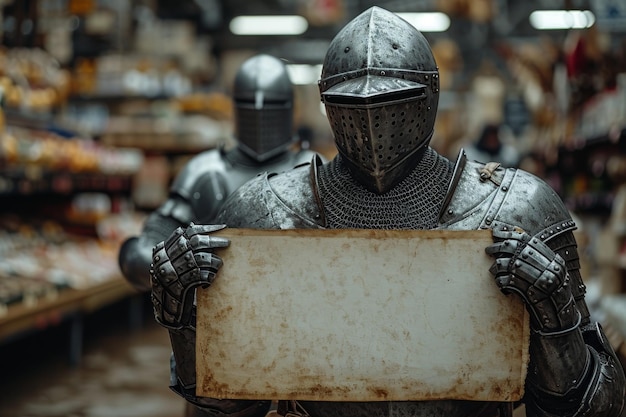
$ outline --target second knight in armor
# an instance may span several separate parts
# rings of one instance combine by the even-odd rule
[[[139,236],[129,238],[119,250],[119,265],[126,279],[139,291],[150,291],[149,269],[152,258],[152,247],[168,237],[177,227],[186,226],[191,222],[204,223],[211,222],[228,196],[242,184],[261,172],[280,172],[311,160],[313,152],[302,149],[293,150],[295,138],[293,131],[294,91],[285,64],[277,58],[263,53],[246,60],[236,74],[233,91],[236,145],[232,150],[214,149],[203,152],[191,159],[177,176],[171,186],[168,200],[148,217]]]
[[[139,291],[151,291],[149,270],[152,259],[152,248],[179,227],[186,226],[191,222],[207,223],[212,221],[229,195],[249,179],[263,172],[280,172],[311,160],[313,152],[303,149],[294,149],[293,120],[294,98],[293,86],[284,63],[273,56],[260,54],[246,60],[236,74],[233,92],[236,146],[230,150],[214,149],[203,152],[191,159],[172,183],[167,201],[149,215],[139,236],[134,236],[125,241],[119,251],[119,265],[125,278]],[[181,343],[173,343],[172,378],[181,381],[193,380],[195,371],[186,359],[195,356],[195,346],[191,340]],[[206,415],[190,403],[186,407],[185,415],[190,416]],[[219,406],[225,410],[230,409],[226,402],[222,401]],[[187,387],[188,383],[181,383],[181,387]],[[188,294],[193,297],[193,291]]]

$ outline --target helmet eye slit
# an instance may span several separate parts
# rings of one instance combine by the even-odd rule
[[[324,103],[329,104],[342,105],[354,107],[369,106],[381,104],[387,104],[412,100],[421,100],[426,98],[426,87],[421,86],[416,88],[391,91],[375,94],[366,95],[352,94],[324,94]]]

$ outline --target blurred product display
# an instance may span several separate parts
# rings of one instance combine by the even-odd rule
[[[7,311],[6,307],[14,303],[21,302],[31,305],[36,304],[38,298],[54,298],[60,290],[67,288],[85,289],[91,284],[98,283],[116,276],[117,272],[110,260],[114,247],[108,247],[94,240],[85,240],[68,236],[55,224],[44,224],[39,232],[32,229],[27,224],[20,224],[15,232],[3,231],[0,237],[1,258],[0,265],[0,286],[0,311]]]
[[[139,232],[148,214],[166,201],[171,183],[194,156],[213,149],[234,150],[233,87],[237,69],[249,58],[262,52],[282,59],[294,84],[294,129],[303,145],[331,160],[335,153],[333,134],[320,101],[318,83],[322,63],[330,41],[344,24],[374,4],[398,13],[423,32],[431,46],[439,71],[439,103],[431,145],[439,154],[454,160],[462,147],[471,159],[517,167],[541,177],[558,193],[576,221],[581,266],[589,280],[589,304],[622,361],[626,363],[626,30],[626,8],[621,0],[576,0],[564,2],[497,0],[441,0],[426,2],[315,0],[256,1],[186,0],[175,2],[160,0],[0,0],[0,347],[66,323],[77,326],[71,337],[80,339],[82,322],[78,319],[121,301],[142,299],[123,279],[116,259],[121,243]],[[259,34],[239,35],[232,32],[231,21],[242,15],[301,17],[299,35],[267,33],[272,29],[287,29],[282,23],[262,23]],[[81,350],[71,342],[71,362],[79,364]],[[489,130],[497,132],[497,144],[479,138]]]

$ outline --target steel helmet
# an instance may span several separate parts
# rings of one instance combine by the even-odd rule
[[[293,143],[293,103],[294,97],[293,86],[289,77],[286,66],[280,59],[264,54],[260,54],[246,60],[236,74],[233,93],[235,108],[235,132],[240,149],[250,156],[259,161],[264,161],[282,152]]]
[[[324,61],[319,88],[339,153],[346,162],[354,177],[366,187],[377,193],[384,193],[393,187],[415,168],[432,136],[439,97],[439,73],[430,45],[422,34],[417,29],[397,15],[379,7],[371,7],[347,24],[331,42]]]

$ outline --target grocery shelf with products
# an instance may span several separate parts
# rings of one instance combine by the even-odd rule
[[[168,186],[178,167],[197,153],[226,142],[230,136],[231,99],[220,90],[191,90],[191,76],[172,57],[135,50],[120,54],[105,50],[86,55],[75,54],[70,65],[62,65],[48,52],[36,47],[0,48],[0,346],[45,329],[69,325],[69,361],[76,366],[81,359],[84,316],[118,303],[129,303],[128,320],[131,327],[142,321],[146,295],[137,293],[122,277],[117,261],[119,246],[129,235],[138,234],[146,214],[165,198]],[[187,51],[189,56],[202,57],[208,49],[194,53],[172,45],[170,50]],[[148,35],[143,42],[153,42],[157,37]]]
[[[141,299],[127,282],[121,278],[116,265],[116,245],[91,238],[72,236],[61,229],[55,222],[47,221],[36,227],[30,222],[22,223],[5,215],[0,235],[0,341],[5,343],[27,334],[70,321],[69,346],[69,359],[72,364],[80,363],[82,325],[82,315],[91,313],[111,303],[130,298],[132,304],[141,303]],[[131,314],[138,314],[135,306],[129,310]],[[141,319],[133,316],[130,321],[136,321]]]
[[[128,230],[134,230],[139,221],[126,215],[115,215],[101,208],[78,209],[77,201],[86,196],[89,206],[93,206],[94,196],[78,193],[72,196],[68,194],[69,203],[54,195],[35,193],[0,195],[2,207],[0,230],[0,343],[5,343],[35,331],[60,324],[65,321],[71,321],[69,360],[74,365],[80,361],[82,315],[88,314],[109,304],[126,299],[133,303],[142,303],[141,298],[122,277],[117,266],[118,242]],[[138,318],[128,317],[131,322]]]
[[[229,135],[230,100],[220,92],[199,92],[192,89],[195,80],[209,75],[210,45],[198,36],[189,22],[164,21],[159,24],[132,21],[131,2],[111,2],[113,9],[102,8],[100,2],[72,2],[0,2],[8,20],[16,27],[31,22],[39,35],[31,37],[7,27],[0,35],[3,44],[0,48],[0,344],[63,322],[71,322],[71,361],[76,364],[80,358],[81,316],[121,300],[139,303],[144,297],[131,288],[121,276],[117,260],[118,245],[130,235],[138,233],[147,211],[157,205],[164,197],[178,161],[215,146]],[[106,19],[114,11],[120,13],[120,19]]]
[[[0,57],[4,65],[0,73],[0,258],[0,344],[66,322],[70,323],[69,359],[74,365],[80,361],[82,341],[82,317],[115,302],[127,300],[133,305],[143,300],[122,277],[117,266],[117,253],[120,239],[140,226],[141,216],[129,211],[133,177],[143,163],[143,154],[139,149],[107,146],[60,120],[58,114],[67,101],[65,72],[49,61],[43,51],[23,50],[3,51]],[[136,306],[130,310],[135,316],[139,310]]]
[[[140,323],[145,294],[138,294],[122,277],[117,261],[118,246],[130,235],[138,233],[146,214],[166,197],[168,185],[181,161],[223,142],[230,134],[231,100],[219,91],[191,92],[191,81],[170,58],[139,53],[116,54],[103,51],[95,55],[76,56],[72,65],[62,66],[50,53],[38,48],[19,47],[0,50],[0,345],[53,326],[69,323],[69,358],[72,365],[80,362],[84,316],[113,304],[129,302],[129,323]]]
[[[77,363],[80,359],[81,316],[118,300],[136,298],[136,293],[122,278],[117,265],[118,242],[126,231],[133,231],[140,219],[123,211],[131,189],[132,175],[141,161],[141,156],[134,151],[106,149],[76,138],[63,138],[51,132],[13,127],[8,119],[6,129],[0,137],[0,313],[0,341],[6,342],[32,331],[72,320],[70,362]]]
[[[573,145],[560,147],[558,151],[558,158],[554,168],[555,172],[558,176],[558,190],[563,196],[566,204],[573,212],[607,216],[611,214],[617,188],[626,169],[626,161],[623,156],[626,150],[626,128],[620,128],[610,133],[588,138]]]

